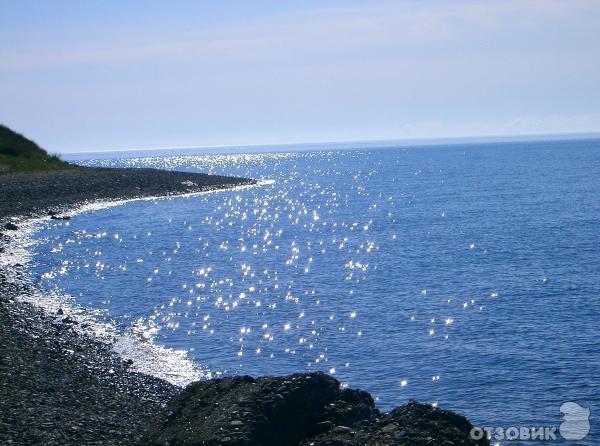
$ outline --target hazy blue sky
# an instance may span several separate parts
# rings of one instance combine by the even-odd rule
[[[52,151],[222,145],[485,135],[600,131],[600,0],[402,1],[144,1],[0,0],[0,121],[22,132]]]

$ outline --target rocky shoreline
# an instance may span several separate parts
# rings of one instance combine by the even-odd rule
[[[148,426],[163,417],[165,404],[179,389],[162,380],[130,371],[130,364],[120,359],[107,344],[85,335],[77,329],[73,320],[58,313],[51,317],[41,309],[16,299],[34,293],[27,279],[27,272],[17,264],[11,272],[4,267],[0,271],[0,444],[29,445],[37,444],[54,445],[131,444],[137,442]]]
[[[46,211],[96,200],[113,200],[174,195],[214,190],[239,186],[256,184],[258,181],[252,179],[153,169],[138,169],[94,168],[75,166],[67,170],[51,170],[20,173],[5,173],[0,175],[0,220],[7,217],[19,217],[40,215]]]
[[[381,413],[375,406],[374,400],[369,393],[354,389],[342,389],[336,379],[321,372],[312,372],[280,377],[237,377],[193,383],[171,400],[165,421],[152,427],[140,443],[146,445],[221,445],[334,446],[441,445],[486,445],[488,440],[468,440],[472,426],[466,418],[455,413],[412,401],[387,413]]]
[[[87,335],[70,316],[61,310],[52,315],[25,301],[37,291],[31,285],[25,265],[7,261],[20,236],[19,229],[25,219],[38,217],[69,218],[69,213],[63,213],[64,209],[75,209],[82,204],[99,199],[113,200],[184,194],[254,184],[256,180],[193,173],[173,172],[150,169],[99,169],[74,166],[66,170],[56,170],[0,174],[0,348],[0,444],[30,445],[135,444],[148,427],[163,416],[165,404],[181,389],[160,379],[132,371],[130,363],[119,358],[108,343]]]
[[[338,381],[322,373],[299,374],[285,377],[238,377],[196,382],[183,390],[163,380],[134,371],[131,362],[118,357],[110,344],[88,335],[62,310],[49,314],[21,299],[36,292],[28,280],[26,267],[20,263],[1,261],[0,266],[0,438],[0,444],[92,445],[142,444],[157,445],[478,445],[490,444],[485,440],[469,440],[470,423],[462,416],[428,405],[411,402],[386,414],[379,412],[369,394],[359,390],[341,389]],[[75,168],[70,170],[0,175],[0,232],[0,256],[6,256],[15,242],[20,218],[51,214],[56,218],[68,218],[55,210],[97,199],[119,199],[188,193],[235,186],[254,184],[254,180],[145,169],[105,169]]]

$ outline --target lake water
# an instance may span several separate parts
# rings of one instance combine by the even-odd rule
[[[53,222],[38,232],[33,269],[43,288],[69,293],[82,305],[101,310],[124,331],[133,325],[156,333],[155,343],[187,351],[189,358],[210,376],[241,374],[284,374],[306,370],[324,370],[345,384],[370,391],[385,410],[414,398],[461,412],[482,426],[559,426],[562,402],[573,401],[592,410],[592,432],[585,445],[600,441],[596,411],[600,406],[600,140],[567,141],[453,145],[410,148],[371,148],[364,150],[198,155],[155,156],[149,151],[136,157],[80,160],[85,165],[149,167],[226,174],[273,180],[273,184],[168,200],[129,202],[120,206],[77,215],[69,223]]]

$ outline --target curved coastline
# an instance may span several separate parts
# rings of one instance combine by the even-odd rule
[[[226,189],[252,186],[258,184],[257,180],[145,169],[97,169],[76,167],[68,170],[1,174],[0,180],[0,340],[0,444],[131,444],[137,442],[148,426],[163,417],[165,403],[178,392],[181,386],[200,377],[200,373],[182,352],[161,348],[130,333],[120,337],[109,324],[100,324],[92,311],[73,304],[68,297],[42,294],[33,284],[28,272],[30,236],[39,225],[50,219],[67,219],[76,214],[117,205],[134,200],[152,200],[195,195]],[[159,356],[164,367],[149,374],[143,364],[156,363]]]
[[[470,423],[462,416],[413,401],[386,414],[378,411],[370,394],[357,390],[341,389],[338,381],[319,372],[280,377],[239,377],[197,382],[181,391],[183,386],[201,377],[201,372],[180,352],[174,351],[173,362],[166,361],[165,373],[150,373],[140,365],[144,362],[127,355],[127,346],[119,349],[119,337],[109,328],[98,330],[90,313],[54,296],[43,296],[32,284],[27,272],[27,236],[43,219],[67,219],[76,213],[112,206],[131,200],[169,198],[261,184],[255,180],[143,169],[102,169],[83,168],[70,170],[66,182],[62,171],[0,175],[3,194],[0,200],[0,337],[3,341],[0,347],[0,442],[15,444],[262,444],[340,444],[490,444],[485,440],[469,440]],[[147,353],[146,361],[151,361],[167,353],[161,349]],[[27,188],[30,181],[38,181],[33,188]],[[136,342],[130,335],[126,342]],[[39,192],[45,187],[45,198]],[[89,182],[88,174],[96,177]]]

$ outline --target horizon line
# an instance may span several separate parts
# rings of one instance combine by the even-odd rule
[[[567,139],[591,139],[600,138],[600,131],[591,131],[587,132],[547,133],[536,133],[496,135],[429,137],[396,138],[390,139],[340,140],[297,142],[233,144],[189,146],[175,146],[140,148],[94,149],[71,152],[52,151],[60,155],[74,155],[98,153],[138,152],[151,151],[187,150],[211,150],[234,149],[257,149],[262,147],[266,149],[289,148],[296,146],[339,145],[388,143],[401,144],[412,146],[439,145],[449,143],[461,144],[476,143],[492,143],[507,140],[511,142],[527,142]]]

